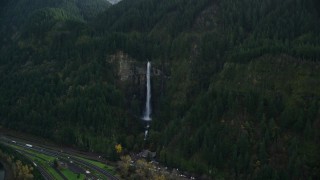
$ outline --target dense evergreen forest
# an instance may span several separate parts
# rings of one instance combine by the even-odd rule
[[[129,152],[137,152],[144,148],[157,152],[157,158],[164,164],[214,179],[320,179],[320,55],[320,1],[316,0],[136,0],[124,0],[113,6],[103,0],[6,0],[0,2],[0,58],[0,122],[2,126],[42,136],[63,144],[72,145],[85,150],[103,152],[108,159],[118,160],[113,146],[119,143]],[[152,78],[152,98],[153,110],[150,135],[147,141],[143,141],[143,124],[140,119],[143,109],[144,99],[130,82],[120,81],[117,62],[111,61],[110,57],[120,52],[125,54],[139,64],[145,64],[148,59],[165,75]]]

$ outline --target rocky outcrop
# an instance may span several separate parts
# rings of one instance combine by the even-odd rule
[[[118,67],[117,71],[117,75],[118,75],[120,81],[130,81],[130,80],[139,78],[144,80],[146,72],[146,62],[139,62],[121,51],[109,57],[109,62],[114,64]],[[157,68],[154,64],[152,64],[151,75],[154,76],[159,76],[163,75],[161,70]]]
[[[126,54],[120,51],[121,52],[119,52],[115,54],[110,56],[109,58],[109,62],[115,64],[117,68],[117,74],[121,82],[122,81],[126,81],[131,77],[134,75],[134,64],[136,61],[132,58],[131,58]]]
[[[144,106],[145,101],[146,87],[146,61],[141,62],[131,57],[127,54],[121,51],[117,53],[108,57],[107,61],[112,64],[115,68],[115,73],[117,76],[118,82],[120,87],[124,93],[126,97],[128,107],[132,108],[132,103],[135,104],[139,103],[140,108],[139,113],[136,113],[136,115],[141,114]],[[157,99],[163,91],[165,82],[165,80],[167,77],[159,67],[164,67],[156,63],[152,63],[151,76],[152,106],[154,107],[156,106],[158,99]],[[154,111],[155,108],[153,108],[153,113]]]

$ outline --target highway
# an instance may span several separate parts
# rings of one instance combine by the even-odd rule
[[[87,179],[103,179],[118,180],[118,178],[109,172],[83,159],[83,157],[79,157],[78,155],[72,154],[55,149],[43,146],[36,145],[29,142],[24,141],[13,138],[2,136],[0,140],[3,144],[6,144],[12,148],[19,152],[27,158],[31,160],[31,156],[36,156],[32,153],[28,153],[28,151],[33,151],[37,153],[56,158],[71,167],[69,168],[77,173],[85,174]],[[45,179],[50,180],[55,178],[48,172],[47,172],[45,168],[38,164],[36,168],[37,168]],[[97,172],[105,177],[100,177],[93,174],[92,172]],[[66,177],[61,177],[64,179]]]
[[[35,166],[39,171],[43,177],[44,179],[49,180],[54,180],[54,177],[49,173],[39,164],[34,163]],[[15,150],[18,152],[23,155],[27,158],[32,162],[32,159],[29,157],[35,156],[33,155],[32,154],[22,150]]]

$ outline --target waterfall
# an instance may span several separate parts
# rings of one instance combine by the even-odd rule
[[[144,140],[146,140],[148,135],[148,130],[145,130],[145,133]]]
[[[151,65],[151,64],[148,60],[147,66],[147,70],[146,77],[147,81],[146,86],[147,90],[146,97],[146,105],[144,115],[142,119],[146,121],[150,121],[152,120],[150,116],[151,114],[151,106],[150,102],[151,96],[150,77]]]

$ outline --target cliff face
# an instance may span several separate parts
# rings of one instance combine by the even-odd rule
[[[135,65],[136,60],[128,56],[128,54],[126,54],[121,51],[109,57],[109,62],[115,65],[119,81],[128,81],[130,77],[134,76],[135,72],[134,71]]]
[[[33,0],[40,3],[31,3],[27,0],[9,1],[0,13],[2,25],[0,29],[0,43],[4,44],[0,50],[0,122],[3,126],[29,132],[40,136],[52,138],[58,142],[78,146],[84,149],[105,152],[110,158],[114,156],[114,145],[120,143],[130,151],[145,148],[156,151],[160,161],[170,166],[196,173],[209,175],[213,179],[304,179],[308,176],[319,180],[319,153],[320,87],[319,81],[320,47],[320,23],[316,0],[285,0],[281,1],[269,0],[227,0],[223,1],[201,0],[128,0],[111,7],[91,22],[84,21],[82,14],[78,10],[70,14],[75,8],[65,1]],[[149,146],[143,140],[143,133],[140,118],[145,108],[146,86],[146,62],[148,58],[152,63],[152,122],[150,132]],[[22,1],[26,2],[18,8],[9,8],[9,4]],[[12,25],[22,24],[17,31]],[[89,7],[83,12],[92,12]],[[297,176],[290,172],[300,172]],[[24,35],[18,36],[21,29]],[[37,24],[44,25],[35,29]],[[43,9],[32,13],[37,8]],[[10,37],[14,37],[8,44]]]
[[[136,109],[140,109],[133,113],[137,116],[142,114],[144,106],[145,101],[146,89],[146,62],[141,62],[131,57],[127,54],[121,51],[120,51],[115,54],[109,56],[108,61],[110,63],[114,66],[116,71],[115,73],[117,77],[118,84],[125,94],[127,100],[127,104],[130,108]],[[159,100],[159,96],[163,93],[164,89],[164,85],[167,78],[168,78],[160,69],[162,66],[157,63],[151,62],[151,67],[152,101],[152,107],[157,106]],[[134,108],[131,106],[139,106],[139,108],[136,107]],[[152,108],[156,111],[153,112],[157,112],[156,108]]]

